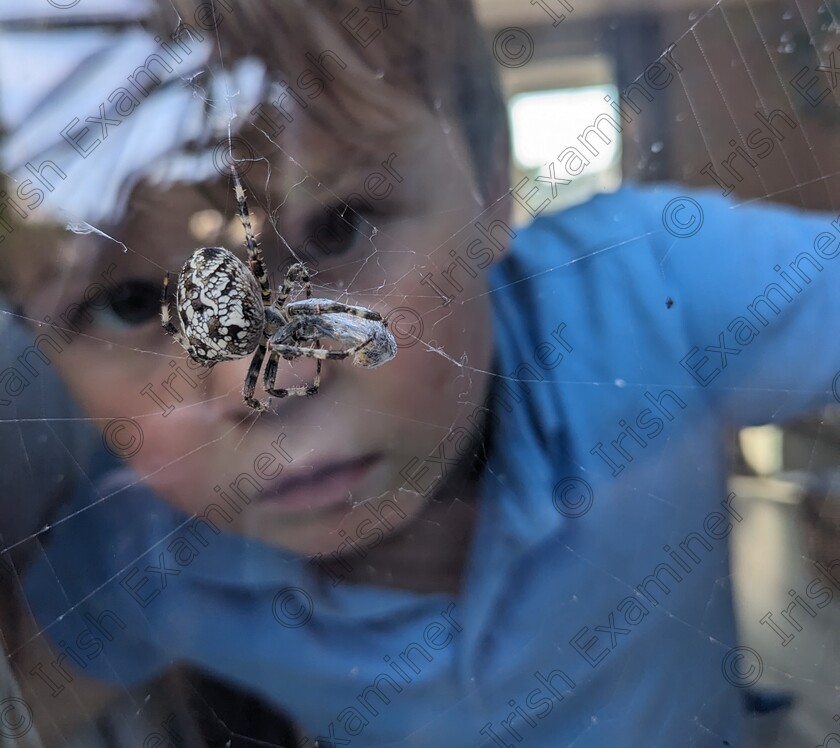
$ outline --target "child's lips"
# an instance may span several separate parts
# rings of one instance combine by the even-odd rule
[[[303,474],[284,478],[262,492],[258,498],[259,503],[263,505],[269,504],[273,510],[298,512],[305,509],[314,510],[347,503],[349,495],[370,473],[381,460],[381,453],[372,453],[360,457],[326,463],[314,466]]]

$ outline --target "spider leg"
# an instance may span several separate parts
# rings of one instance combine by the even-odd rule
[[[272,351],[289,360],[296,358],[313,358],[317,360],[342,360],[362,349],[372,341],[372,336],[362,343],[349,349],[340,351],[324,349],[319,347],[314,347],[310,348],[292,345],[272,343]]]
[[[380,314],[364,307],[352,306],[338,302],[322,300],[318,299],[317,303],[311,302],[297,302],[285,308],[288,316],[339,313],[343,313],[373,321],[385,322]]]
[[[310,396],[316,394],[319,390],[320,385],[321,361],[317,360],[316,372],[313,384],[299,386],[288,388],[278,388],[274,387],[277,371],[277,367],[280,354],[274,351],[270,351],[264,378],[264,389],[271,396],[279,398],[283,398],[289,396]]]
[[[167,272],[164,277],[163,281],[161,301],[161,311],[160,313],[162,326],[165,332],[170,335],[177,335],[178,331],[171,319],[171,312],[168,297],[168,289],[171,275]]]
[[[275,388],[275,383],[279,358],[282,354],[277,348],[290,348],[296,350],[311,350],[320,349],[320,339],[315,339],[313,349],[274,343],[269,343],[270,349],[268,361],[264,377],[264,389],[269,395],[280,398],[291,396],[315,395],[320,388],[321,359],[317,359],[315,380],[312,385],[289,388]],[[305,324],[305,320],[295,320],[275,337],[280,340],[296,339],[296,334]],[[282,356],[290,361],[294,356]]]
[[[231,164],[231,168],[240,217],[245,233],[249,267],[259,283],[262,301],[264,307],[271,305],[271,293],[265,268],[262,253],[254,236],[250,220],[250,215],[246,200],[245,193],[237,173],[235,165]]]
[[[292,289],[297,282],[304,286],[307,299],[311,298],[311,284],[309,274],[305,267],[302,263],[295,263],[288,268],[285,277],[274,306],[279,309],[285,306]]]
[[[257,400],[253,396],[260,371],[266,351],[265,343],[261,341],[253,356],[243,385],[242,394],[244,402],[253,410],[258,412],[266,409],[266,405]]]
[[[170,274],[166,273],[163,280],[163,285],[161,303],[161,312],[160,312],[162,328],[166,333],[174,338],[183,348],[188,349],[189,344],[173,322],[171,315],[171,310],[168,295],[168,290]]]

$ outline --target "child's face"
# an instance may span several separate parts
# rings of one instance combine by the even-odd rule
[[[234,518],[229,526],[216,514],[211,521],[294,551],[332,553],[347,538],[373,537],[377,526],[385,536],[412,520],[429,501],[399,474],[414,475],[427,456],[440,457],[438,444],[457,428],[474,433],[474,415],[486,395],[492,351],[491,323],[485,274],[467,258],[477,277],[453,264],[450,249],[466,259],[465,246],[481,237],[473,223],[507,217],[502,207],[484,214],[462,137],[419,105],[410,113],[399,103],[407,124],[377,139],[377,146],[358,156],[300,114],[279,142],[300,168],[259,135],[251,140],[253,148],[273,159],[269,188],[263,162],[242,170],[250,205],[274,288],[280,283],[290,257],[277,232],[296,250],[322,225],[343,226],[327,216],[323,206],[337,206],[353,193],[362,194],[375,211],[364,218],[377,228],[374,237],[364,224],[330,247],[330,256],[309,247],[315,295],[368,307],[388,317],[400,348],[395,359],[374,371],[356,367],[349,361],[324,361],[319,394],[272,401],[270,411],[257,416],[242,403],[241,388],[251,358],[220,364],[210,371],[189,367],[185,352],[160,329],[159,298],[164,269],[175,272],[197,246],[223,245],[245,257],[232,190],[224,179],[210,188],[179,186],[164,193],[145,186],[135,190],[125,224],[115,236],[132,250],[107,241],[98,252],[84,247],[24,306],[29,317],[58,316],[105,272],[129,294],[122,305],[93,312],[93,323],[79,322],[80,332],[54,360],[82,406],[103,425],[110,419],[130,417],[142,428],[143,443],[128,462],[164,499],[188,513],[202,513],[215,502]],[[312,382],[316,363],[305,358],[291,363],[281,360],[276,387],[288,387]],[[432,462],[418,482],[424,489],[442,471]],[[237,515],[223,501],[216,486],[244,509]],[[454,299],[446,307],[433,286],[445,289]],[[456,457],[455,440],[444,444],[447,461]],[[230,486],[236,483],[252,501],[246,505]],[[450,274],[462,291],[442,278],[450,266],[457,268]],[[386,499],[382,523],[371,514]],[[225,225],[212,221],[213,209],[223,212]],[[255,397],[265,400],[261,375]],[[112,436],[125,443],[130,432]]]

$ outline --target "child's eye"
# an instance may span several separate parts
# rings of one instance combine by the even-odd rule
[[[109,306],[98,310],[87,309],[86,312],[94,317],[94,323],[111,327],[130,328],[144,325],[153,320],[159,319],[161,304],[161,286],[146,280],[126,280],[119,283],[112,293]]]
[[[109,310],[119,319],[129,325],[136,325],[143,324],[160,315],[161,303],[161,285],[142,280],[129,280],[120,283],[113,295]]]
[[[326,256],[341,256],[347,254],[357,247],[360,242],[367,242],[374,232],[373,227],[374,213],[363,208],[357,211],[346,205],[329,207],[326,212],[326,217],[312,223],[310,233],[311,241],[304,242],[318,248]]]

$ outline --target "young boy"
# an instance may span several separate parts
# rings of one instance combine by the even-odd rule
[[[761,654],[737,645],[729,579],[727,536],[742,518],[726,489],[721,434],[730,426],[781,419],[827,403],[839,358],[823,335],[840,316],[832,279],[840,229],[833,217],[731,203],[671,187],[621,190],[522,229],[510,226],[505,111],[468,2],[400,2],[373,12],[348,3],[190,3],[163,3],[145,31],[134,21],[67,46],[65,96],[24,108],[4,149],[8,186],[2,276],[24,319],[47,322],[20,366],[54,363],[101,434],[103,447],[51,529],[33,540],[44,546],[23,584],[37,622],[13,654],[29,697],[66,732],[72,731],[71,684],[82,674],[122,686],[139,684],[179,661],[207,670],[287,713],[301,732],[300,745],[739,745],[741,689],[761,682]],[[270,411],[256,416],[241,400],[249,357],[202,370],[160,329],[160,282],[199,246],[226,246],[244,258],[243,238],[224,156],[233,147],[274,289],[295,258],[309,266],[316,295],[367,307],[386,316],[401,346],[396,359],[373,371],[327,360],[317,396],[272,400]],[[276,387],[311,383],[314,361],[281,365]],[[26,369],[4,372],[5,399],[24,385]],[[831,567],[819,592],[824,608],[840,575]],[[527,185],[514,198],[540,212]],[[49,643],[54,659],[26,652]],[[804,598],[791,616],[809,615]]]

